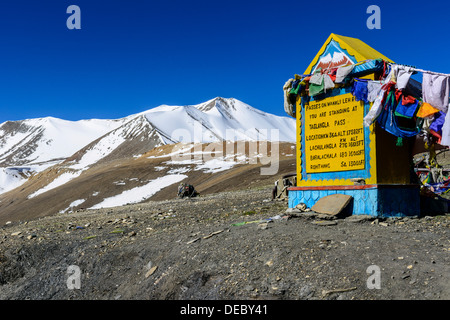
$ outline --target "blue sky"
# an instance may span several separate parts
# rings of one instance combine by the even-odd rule
[[[33,1],[15,0],[1,3],[0,11],[0,123],[5,121],[50,116],[71,120],[94,118],[112,119],[143,111],[162,104],[177,105],[197,104],[218,96],[236,98],[264,111],[284,116],[282,85],[295,74],[303,72],[331,33],[359,38],[396,62],[438,72],[450,73],[449,46],[447,39],[449,4],[426,1],[316,1],[184,0],[161,1],[157,0],[88,0],[45,0]],[[73,4],[81,8],[81,30],[70,30],[66,27],[67,7]],[[370,15],[365,11],[373,3],[381,8],[381,30],[369,30],[365,24]]]

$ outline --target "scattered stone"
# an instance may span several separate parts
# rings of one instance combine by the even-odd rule
[[[299,295],[301,299],[303,299],[311,297],[314,293],[314,288],[312,286],[306,285],[300,289]]]
[[[145,275],[145,278],[147,278],[151,276],[157,269],[157,266],[153,266],[153,267],[149,269]]]
[[[203,239],[207,239],[213,236],[214,235],[218,234],[223,232],[225,230],[221,230],[213,232],[208,235],[203,237]]]
[[[11,233],[11,236],[19,236],[21,233],[21,231],[16,231],[18,232]]]
[[[287,208],[285,212],[286,214],[295,215],[303,213],[304,212],[296,208]]]
[[[304,203],[300,203],[296,205],[295,209],[300,210],[302,212],[307,212],[311,211],[311,209],[307,207],[308,206]]]
[[[333,220],[315,220],[317,221],[313,221],[312,224],[313,224],[321,226],[328,226],[337,225],[337,221]]]
[[[316,218],[318,219],[329,220],[333,220],[338,218],[334,215],[332,215],[320,213],[318,214],[317,214]]]
[[[269,266],[270,268],[273,264],[273,260],[270,260],[266,262],[265,265]]]
[[[268,227],[268,222],[264,222],[266,223],[261,223],[257,225],[258,227],[258,229],[263,230],[267,229]]]
[[[202,238],[196,238],[194,239],[189,241],[185,244],[190,244],[195,242],[201,239]]]
[[[325,297],[330,294],[334,293],[338,293],[352,291],[357,289],[356,287],[353,287],[349,288],[336,289],[328,290],[322,290],[322,297]]]
[[[375,217],[368,215],[363,214],[359,215],[351,215],[345,218],[345,221],[351,222],[358,223],[369,221],[373,219]]]

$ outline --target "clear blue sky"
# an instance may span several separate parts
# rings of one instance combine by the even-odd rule
[[[359,38],[394,61],[438,72],[450,73],[448,30],[450,5],[443,1],[355,1],[225,0],[221,1],[177,0],[69,0],[17,0],[2,2],[0,8],[0,121],[52,116],[70,120],[93,118],[113,119],[146,110],[162,104],[176,105],[197,104],[218,96],[236,98],[265,111],[284,116],[282,85],[293,75],[304,71],[330,33]],[[381,30],[369,30],[366,26],[367,6],[377,4],[381,10]],[[67,7],[74,4],[81,8],[81,30],[70,30],[66,27]]]

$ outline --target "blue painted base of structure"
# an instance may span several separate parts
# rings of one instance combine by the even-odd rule
[[[420,216],[420,190],[418,185],[364,185],[362,186],[338,186],[316,187],[293,187],[289,188],[289,208],[293,208],[300,203],[304,203],[310,208],[321,198],[329,195],[338,193],[352,196],[353,198],[346,210],[348,215],[359,215],[363,214],[378,217],[395,217],[416,216]]]

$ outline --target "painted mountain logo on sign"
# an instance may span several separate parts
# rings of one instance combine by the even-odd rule
[[[341,49],[340,45],[336,41],[332,40],[327,46],[324,52],[320,57],[312,72],[313,73],[319,68],[323,69],[335,68],[352,64],[356,64],[356,59],[352,56],[345,52],[346,50]]]

